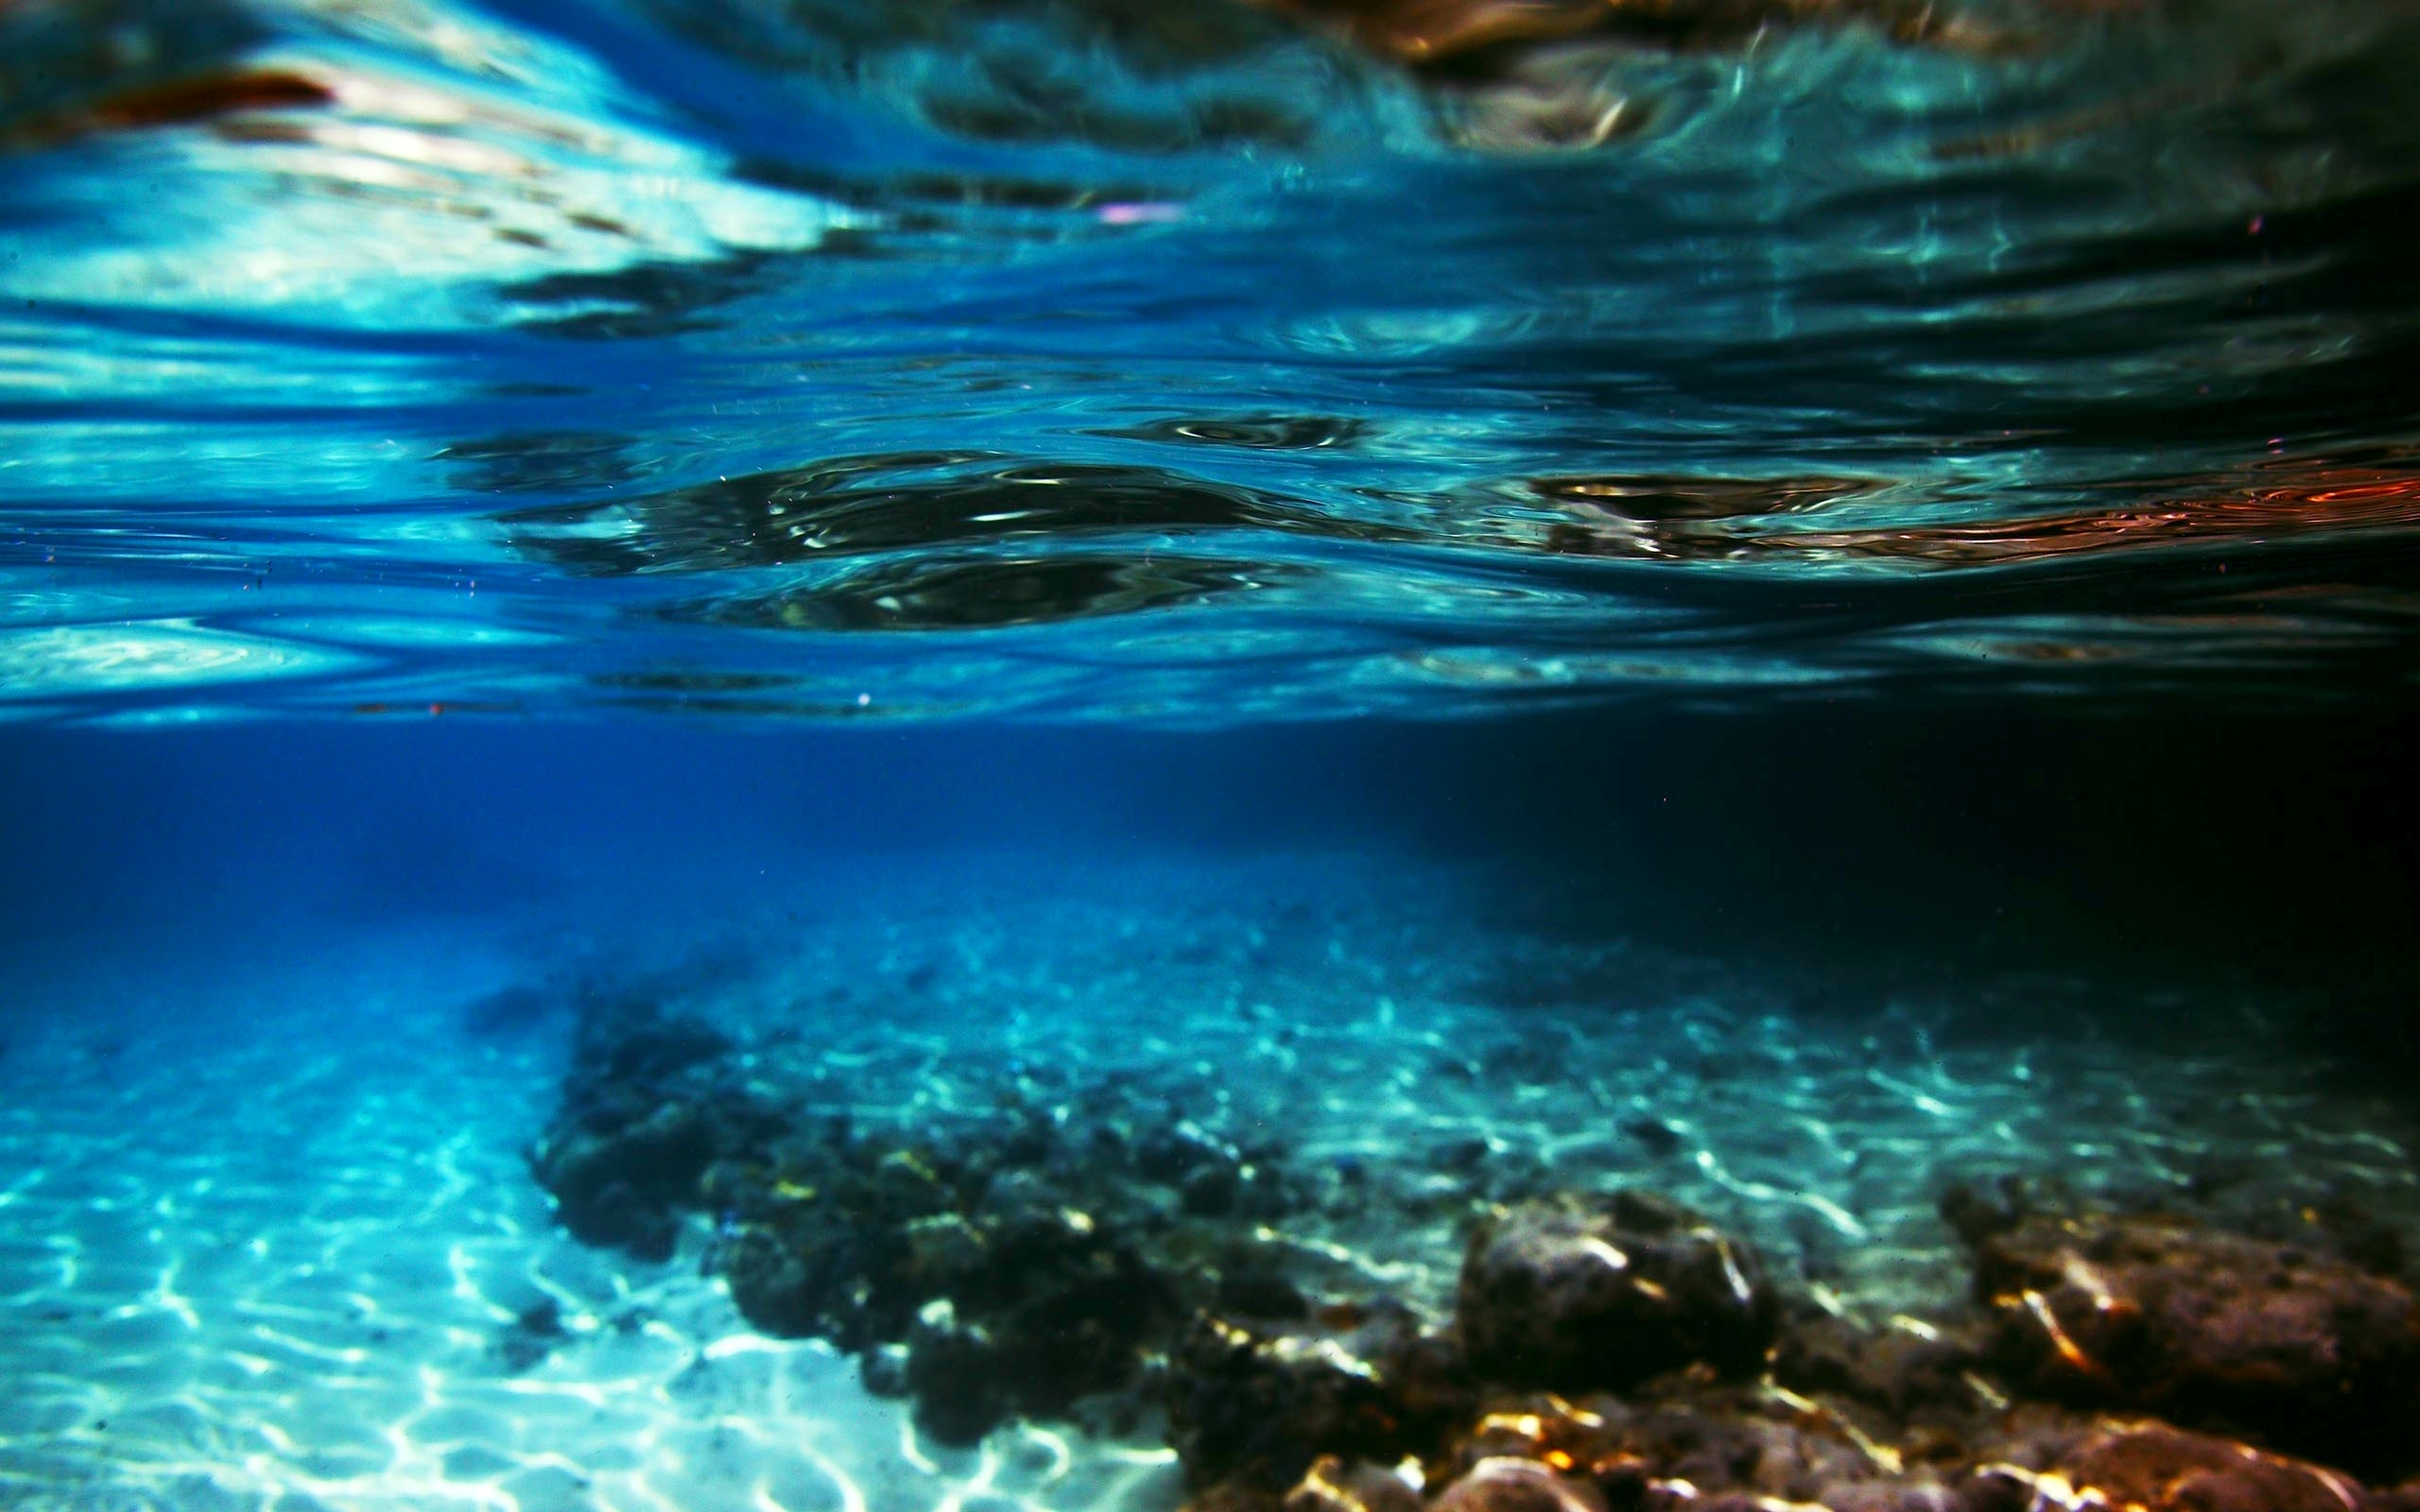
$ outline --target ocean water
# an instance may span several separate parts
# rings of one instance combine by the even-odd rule
[[[2405,1],[1385,0],[23,0],[0,5],[0,1508],[50,1512],[1916,1512],[2420,1506],[2420,829],[2410,818],[2420,610],[2420,11]]]

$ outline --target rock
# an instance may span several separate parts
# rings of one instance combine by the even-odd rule
[[[1167,1281],[1144,1260],[1130,1234],[1074,1206],[1054,1181],[1031,1170],[997,1168],[988,1143],[936,1133],[930,1148],[834,1135],[819,1144],[791,1143],[783,1166],[768,1170],[716,1167],[715,1194],[734,1205],[735,1229],[718,1261],[743,1314],[769,1332],[824,1337],[852,1351],[908,1340],[903,1379],[929,1433],[947,1442],[972,1441],[1011,1412],[1061,1415],[1084,1395],[1124,1389],[1137,1378],[1147,1346],[1166,1338],[1177,1311]]]
[[[569,1336],[562,1323],[559,1303],[551,1297],[542,1297],[522,1310],[497,1338],[496,1349],[508,1371],[518,1374],[533,1367],[549,1356],[556,1346]]]
[[[921,1304],[930,1297],[908,1274],[906,1239],[895,1226],[853,1224],[845,1212],[811,1210],[789,1215],[786,1221],[743,1226],[721,1249],[721,1268],[738,1309],[755,1328],[781,1337],[823,1337],[847,1351],[904,1336]]]
[[[695,1104],[667,1101],[627,1122],[601,1127],[576,1127],[555,1133],[533,1153],[534,1175],[556,1197],[559,1217],[574,1235],[587,1243],[622,1247],[644,1259],[660,1261],[669,1257],[677,1231],[676,1210],[697,1203],[700,1177],[716,1153],[712,1131]]]
[[[2279,1450],[2306,1453],[2380,1478],[2420,1468],[2420,1310],[2401,1284],[2289,1244],[2213,1231],[2161,1218],[2096,1216],[2062,1221],[2036,1217],[1985,1242],[1977,1253],[1976,1292],[1997,1314],[1988,1360],[2026,1393],[2077,1405],[2150,1411],[2183,1425],[2253,1434]]]
[[[1633,1401],[1594,1395],[1574,1402],[1543,1393],[1495,1404],[1440,1464],[1440,1478],[1473,1476],[1489,1468],[1505,1476],[1510,1463],[1536,1464],[1490,1504],[1518,1503],[1536,1512],[1576,1512],[1599,1504],[1623,1512],[1722,1507],[1737,1512],[1770,1512],[1778,1504],[1824,1507],[1832,1512],[1947,1512],[1950,1491],[1929,1468],[1908,1466],[1823,1404],[1754,1388],[1700,1384],[1682,1375],[1651,1386],[1651,1400]]]
[[[963,1446],[977,1442],[1007,1415],[1011,1405],[1010,1382],[1002,1368],[1002,1353],[988,1330],[959,1321],[953,1304],[945,1297],[927,1304],[921,1312],[908,1339],[906,1382],[915,1400],[914,1417],[918,1427],[941,1443]]]
[[[1012,1399],[1022,1412],[1063,1414],[1079,1397],[1123,1388],[1137,1375],[1146,1344],[1162,1335],[1173,1308],[1167,1282],[1146,1263],[1129,1241],[1083,1213],[1067,1209],[1047,1224],[986,1229],[992,1262],[954,1290],[959,1308],[993,1330]]]
[[[1962,1181],[1950,1183],[1936,1203],[1939,1214],[1967,1249],[1975,1249],[1993,1237],[2014,1230],[2027,1215],[2023,1183],[2013,1177],[2002,1177],[1988,1194]]]
[[[905,1344],[885,1344],[871,1347],[859,1358],[860,1383],[871,1396],[889,1399],[908,1398],[912,1390],[908,1374],[909,1352]]]
[[[729,1037],[695,1019],[666,1015],[648,1009],[584,1018],[575,1055],[581,1059],[601,1059],[600,1074],[610,1079],[628,1081],[658,1081],[721,1057],[735,1047]]]
[[[1235,1163],[1236,1154],[1188,1121],[1153,1130],[1137,1140],[1133,1148],[1134,1169],[1146,1179],[1176,1187],[1198,1166],[1217,1162]]]
[[[1665,1372],[1699,1363],[1734,1377],[1758,1370],[1779,1327],[1778,1300],[1753,1251],[1679,1205],[1647,1194],[1622,1193],[1601,1206],[1572,1198],[1523,1203],[1474,1236],[1465,1257],[1458,1295],[1460,1334],[1472,1370],[1493,1380],[1565,1391],[1629,1388]]]
[[[1273,1497],[1294,1488],[1322,1455],[1391,1465],[1425,1451],[1472,1410],[1473,1400],[1445,1340],[1421,1334],[1408,1311],[1386,1304],[1339,1317],[1336,1327],[1262,1332],[1202,1315],[1172,1353],[1167,1392],[1171,1435],[1190,1487],[1201,1493],[1219,1486]]]
[[[2006,1459],[1987,1464],[1975,1472],[1964,1504],[1972,1512],[2020,1512],[2042,1506],[2126,1508],[2133,1512],[2383,1512],[2383,1503],[2366,1500],[2360,1486],[2325,1468],[2155,1422],[2099,1425],[2079,1444],[2059,1454],[2048,1469],[2036,1471]]]
[[[1772,1378],[1793,1391],[1840,1397],[1871,1407],[1896,1421],[1955,1423],[1993,1404],[1979,1396],[1968,1374],[1980,1363],[1981,1344],[1962,1328],[1904,1320],[1881,1330],[1864,1330],[1837,1317],[1822,1316],[1792,1324],[1781,1335],[1772,1353]]]
[[[1666,1158],[1678,1153],[1685,1146],[1685,1137],[1680,1130],[1662,1119],[1649,1115],[1640,1115],[1622,1120],[1618,1125],[1619,1131],[1651,1154]]]
[[[1592,1484],[1565,1478],[1539,1461],[1511,1456],[1485,1457],[1451,1484],[1430,1504],[1430,1512],[1605,1512],[1605,1500]]]
[[[1222,1268],[1214,1294],[1214,1306],[1224,1314],[1247,1318],[1290,1322],[1308,1318],[1311,1310],[1309,1300],[1294,1283],[1278,1271],[1264,1264],[1242,1263]]]
[[[754,1148],[779,1125],[740,1091],[717,1085],[716,1061],[733,1046],[728,1037],[696,1021],[666,1016],[650,1005],[589,1005],[579,1021],[572,1065],[556,1119],[531,1154],[532,1174],[555,1195],[559,1218],[575,1236],[588,1243],[620,1247],[647,1260],[666,1260],[674,1249],[680,1211],[702,1205],[702,1177],[716,1160]]]
[[[1184,1212],[1199,1216],[1219,1216],[1233,1211],[1244,1186],[1238,1167],[1222,1160],[1201,1164],[1187,1173],[1179,1185],[1180,1205]]]
[[[1283,1512],[1421,1512],[1421,1498],[1410,1484],[1387,1469],[1361,1460],[1346,1461],[1332,1454],[1320,1457],[1282,1502]]]

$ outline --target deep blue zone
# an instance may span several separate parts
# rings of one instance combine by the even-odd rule
[[[2397,6],[1987,14],[2023,46],[1910,45],[1855,13],[1681,49],[1619,40],[1555,88],[1637,106],[1644,127],[1582,152],[1503,141],[1504,60],[1426,77],[1249,7],[881,7],[601,0],[357,11],[140,6],[9,14],[0,39],[0,938],[28,962],[178,939],[200,946],[412,914],[687,922],[894,857],[1028,845],[1071,857],[1366,842],[1499,868],[1509,912],[1724,956],[2256,973],[2365,994],[2401,972],[2412,897],[2404,774],[2420,622],[2420,260],[2414,260],[2420,32]]]
[[[1467,934],[1507,927],[1641,941],[1691,955],[1860,981],[1897,970],[1935,983],[1995,972],[2056,972],[2231,994],[2282,991],[2327,1040],[2409,1055],[2410,921],[2420,903],[2404,724],[2370,718],[2293,721],[2223,716],[2100,722],[2001,716],[1948,721],[1856,711],[1747,718],[1547,717],[1462,728],[1383,723],[1210,734],[992,728],[739,734],[627,722],[295,726],[127,735],[19,731],[0,754],[0,950],[37,975],[76,961],[275,953],[418,919],[477,926],[543,961],[550,938],[623,936],[640,954],[904,869],[946,893],[949,872],[1019,856],[1035,897],[1072,887],[1100,865],[1337,851],[1431,862],[1491,881]]]

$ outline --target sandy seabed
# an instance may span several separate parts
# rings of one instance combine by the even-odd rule
[[[819,1081],[859,1120],[903,1124],[1013,1096],[1041,1101],[1109,1079],[1162,1087],[1174,1110],[1235,1128],[1281,1130],[1298,1168],[1355,1170],[1357,1200],[1319,1206],[1267,1235],[1318,1254],[1337,1293],[1386,1291],[1443,1314],[1471,1201],[1547,1186],[1654,1185],[1750,1237],[1800,1296],[1868,1321],[1950,1301],[1964,1265],[1933,1204],[1948,1179],[2053,1176],[2083,1195],[2229,1188],[2240,1202],[2355,1200],[2408,1234],[2420,1211],[2405,1111],[2338,1089],[2325,1066],[2282,1052],[2241,1004],[2174,1003],[2212,1026],[2155,1050],[2113,1033],[2023,1034],[2021,1004],[2060,985],[1997,983],[1990,1014],[1888,996],[1807,1010],[1803,990],[1710,963],[1681,969],[1622,942],[1582,944],[1478,922],[1449,880],[1373,877],[1329,858],[1275,867],[1133,870],[1040,898],[1012,875],[885,883],[762,914],[735,966],[729,932],[663,989],[765,1044],[767,1075]],[[840,1512],[1173,1506],[1182,1491],[1172,1454],[1152,1441],[1105,1442],[1058,1425],[1011,1425],[973,1451],[930,1445],[828,1345],[757,1335],[699,1265],[704,1220],[663,1266],[581,1246],[558,1230],[523,1154],[550,1114],[562,1068],[559,1025],[469,1035],[461,1008],[482,990],[562,970],[470,938],[389,930],[205,983],[119,969],[9,1011],[0,1087],[0,1505],[38,1512],[279,1508]],[[514,1320],[551,1298],[563,1332],[516,1358]],[[2014,1016],[2015,1032],[1975,1034],[1976,1021]]]

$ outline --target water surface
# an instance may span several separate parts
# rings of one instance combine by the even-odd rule
[[[1195,723],[1381,711],[1441,714],[1623,694],[1713,703],[1871,696],[2216,697],[2270,704],[2404,696],[2413,631],[2415,206],[2420,21],[2406,3],[1690,7],[1593,22],[1485,7],[784,4],[717,0],[475,7],[432,3],[15,7],[0,39],[0,562],[7,706],[25,718],[662,706],[815,719],[1002,713]]]

